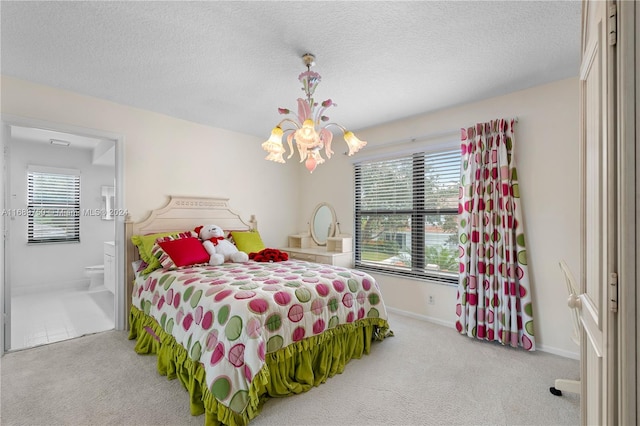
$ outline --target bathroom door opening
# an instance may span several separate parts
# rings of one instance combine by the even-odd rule
[[[5,152],[4,209],[5,244],[4,249],[4,298],[5,320],[3,351],[23,349],[112,329],[122,329],[124,322],[121,315],[122,280],[118,265],[121,254],[117,248],[122,245],[119,237],[122,233],[124,217],[118,216],[122,202],[120,159],[122,138],[98,132],[19,120],[8,123],[4,116],[3,134]],[[68,210],[55,210],[51,204],[48,210],[32,203],[38,195],[37,189],[46,194],[53,177],[79,175],[79,202],[74,213],[69,214]],[[77,233],[77,240],[57,241],[55,236],[48,242],[47,235],[59,232],[55,225],[60,218],[36,218],[36,214],[42,215],[77,216],[78,230],[64,232]],[[43,240],[33,242],[35,230]]]

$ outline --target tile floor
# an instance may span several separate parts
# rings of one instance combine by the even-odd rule
[[[47,293],[33,294],[17,296],[12,298],[11,312],[11,345],[10,350],[17,350],[55,342],[107,330],[114,329],[114,297],[112,293],[105,289],[103,290],[69,290]]]

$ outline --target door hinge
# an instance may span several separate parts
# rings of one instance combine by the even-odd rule
[[[615,3],[611,3],[608,7],[608,41],[609,45],[616,45],[617,41],[617,7]]]
[[[609,274],[609,283],[608,281],[609,287],[610,311],[614,313],[618,312],[618,274],[614,272]]]

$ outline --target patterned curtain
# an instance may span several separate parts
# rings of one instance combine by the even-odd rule
[[[483,340],[495,341],[515,347],[520,346],[526,350],[535,351],[533,323],[533,312],[526,255],[521,205],[514,153],[514,119],[498,119],[461,130],[461,148],[462,158],[459,200],[459,215],[460,269],[456,309],[457,318],[456,327],[460,333]]]

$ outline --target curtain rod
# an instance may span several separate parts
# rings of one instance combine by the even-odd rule
[[[460,132],[460,129],[453,129],[441,132],[425,134],[417,136],[414,136],[397,140],[388,142],[381,144],[372,145],[371,148],[378,149],[400,144],[411,143],[419,141],[425,141],[431,139],[435,139],[447,136],[452,136]]]
[[[422,135],[409,137],[397,140],[371,146],[371,148],[378,149],[385,148],[391,146],[400,144],[411,143],[419,141],[424,141],[432,139],[435,139],[447,136],[451,136],[455,134],[459,134],[462,128],[465,127],[461,127],[456,129],[452,129],[440,132],[424,134]],[[514,119],[517,124],[518,118],[516,116]]]

